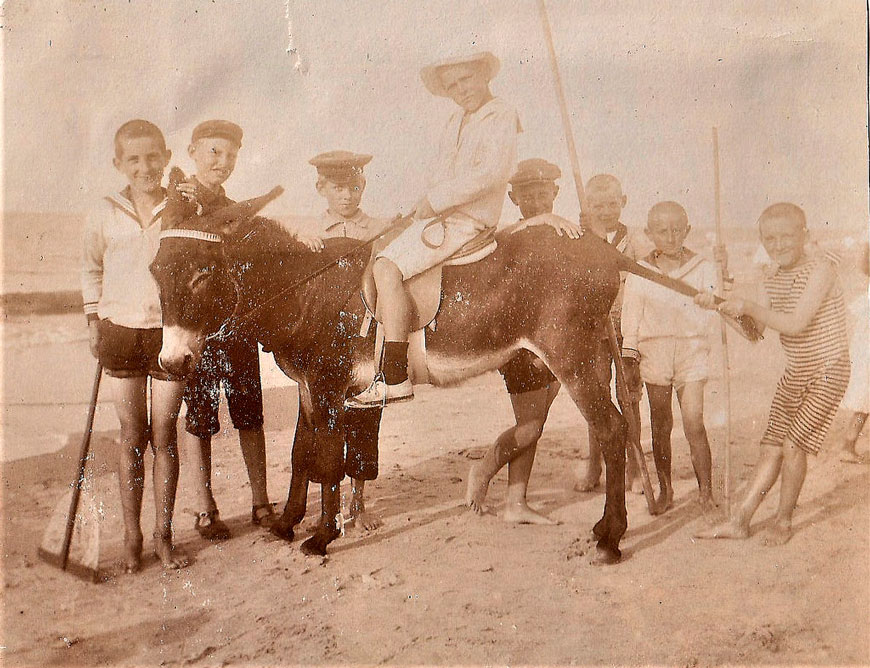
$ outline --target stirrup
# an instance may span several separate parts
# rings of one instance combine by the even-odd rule
[[[413,386],[409,378],[399,384],[389,385],[384,381],[383,374],[379,373],[373,380],[369,387],[356,395],[345,400],[344,404],[345,408],[383,408],[388,404],[409,401],[414,398]]]

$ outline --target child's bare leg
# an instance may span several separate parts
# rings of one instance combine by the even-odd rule
[[[239,430],[239,440],[243,458],[251,486],[252,496],[252,507],[262,506],[269,503],[267,488],[267,474],[265,436],[262,427],[257,429],[245,429]]]
[[[177,450],[177,438],[176,425],[184,385],[184,381],[163,381],[152,379],[152,442],[154,453],[154,464],[153,471],[156,520],[154,549],[164,568],[176,569],[185,567],[188,562],[187,556],[174,549],[172,538],[172,521],[179,470]]]
[[[712,458],[706,430],[703,419],[704,385],[703,381],[687,383],[676,391],[680,405],[684,429],[684,433],[689,444],[692,462],[699,488],[699,501],[703,511],[707,513],[715,509],[712,491]]]
[[[660,494],[657,503],[661,513],[670,508],[673,502],[673,495],[671,471],[671,460],[672,456],[671,441],[671,434],[673,426],[672,401],[672,386],[657,385],[646,383],[649,403],[653,453],[660,487]]]
[[[140,519],[144,487],[144,466],[143,457],[148,438],[146,377],[113,379],[114,401],[120,424],[120,446],[119,479],[120,495],[124,524],[124,568],[127,573],[135,573],[140,569],[143,540]]]
[[[558,390],[557,386],[550,397],[546,389],[510,395],[516,422],[515,426],[502,433],[480,461],[470,467],[465,504],[479,514],[488,510],[484,503],[490,481],[503,466],[514,459],[525,449],[536,444],[541,432],[548,408]],[[528,424],[531,419],[534,424]]]
[[[751,519],[765,497],[776,481],[781,469],[783,460],[783,447],[766,445],[762,449],[762,453],[756,466],[754,475],[743,501],[733,512],[732,517],[728,521],[696,534],[697,538],[736,538],[741,539],[748,538]]]
[[[862,455],[857,452],[856,447],[857,441],[868,417],[868,413],[862,412],[850,412],[843,439],[840,458],[843,462],[864,464],[869,462],[867,455]]]
[[[526,497],[538,441],[542,433],[550,405],[558,392],[559,386],[553,387],[510,396],[517,424],[515,431],[515,437],[520,447],[514,452],[503,452],[502,456],[508,459],[508,485],[507,496],[502,518],[505,522],[516,523],[554,525],[554,521],[529,507]]]
[[[185,441],[184,450],[188,452],[191,473],[196,490],[197,504],[201,512],[211,512],[218,509],[212,491],[212,446],[210,437],[201,437],[185,432]]]
[[[792,534],[792,517],[805,479],[807,462],[806,453],[787,437],[783,445],[783,459],[780,495],[780,499],[774,525],[767,531],[763,543],[768,546],[776,546],[784,544],[789,540]]]
[[[373,530],[381,526],[382,522],[380,518],[375,514],[366,511],[364,494],[365,480],[353,478],[352,481],[352,496],[349,509],[351,515],[354,519],[355,526],[360,527],[367,531]]]
[[[635,494],[643,494],[643,487],[640,471],[634,457],[629,453],[626,458],[626,489]],[[631,402],[630,409],[634,417],[635,424],[640,428],[641,423],[640,416],[639,402]]]
[[[574,490],[580,492],[591,492],[599,486],[602,472],[602,454],[600,445],[594,435],[590,426],[587,426],[589,449],[589,457],[587,461],[585,472],[575,485]]]

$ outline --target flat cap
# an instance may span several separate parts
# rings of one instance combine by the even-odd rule
[[[521,161],[518,165],[517,171],[510,177],[509,182],[514,187],[526,185],[539,182],[552,182],[561,177],[561,171],[558,166],[540,158],[533,158]]]
[[[194,143],[200,139],[217,137],[226,139],[233,142],[239,146],[241,146],[243,131],[238,125],[229,121],[216,119],[202,122],[195,127],[192,134],[191,143]]]
[[[372,156],[365,154],[356,154],[348,151],[338,150],[319,154],[308,161],[310,165],[315,166],[319,175],[335,183],[346,183],[360,176],[363,172],[363,167],[372,160]]]
[[[422,68],[420,74],[422,80],[425,86],[434,96],[450,97],[443,85],[440,75],[441,70],[451,66],[470,63],[479,63],[485,68],[487,79],[490,80],[495,77],[500,68],[500,61],[495,55],[488,51],[484,51],[468,55],[450,58],[433,63]]]

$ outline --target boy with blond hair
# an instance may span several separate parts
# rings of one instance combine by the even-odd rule
[[[682,416],[684,434],[689,444],[692,462],[699,487],[699,501],[705,513],[713,509],[711,454],[703,417],[704,389],[708,374],[709,337],[713,318],[686,297],[632,274],[627,277],[622,311],[623,357],[626,362],[626,376],[635,379],[640,378],[646,385],[649,403],[653,450],[660,487],[660,497],[657,504],[662,512],[673,504],[671,469],[672,394],[675,389]],[[684,208],[676,202],[666,201],[655,204],[649,211],[646,233],[656,248],[639,263],[665,275],[684,281],[699,290],[712,292],[716,284],[716,269],[712,263],[684,246],[684,242],[691,228]]]

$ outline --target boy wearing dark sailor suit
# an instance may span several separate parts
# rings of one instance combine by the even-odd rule
[[[292,226],[295,237],[313,250],[322,250],[324,238],[345,238],[368,241],[380,235],[392,221],[387,218],[374,218],[364,213],[360,206],[366,183],[364,168],[371,160],[373,156],[338,150],[319,154],[308,161],[317,171],[316,187],[319,194],[326,199],[327,208],[319,218],[310,218],[297,222]],[[364,496],[365,481],[376,479],[378,472],[378,437],[382,412],[377,410],[363,410],[348,408],[344,416],[346,445],[345,472],[352,480],[352,496],[349,509],[350,521],[367,531],[381,526],[380,518],[366,510]]]
[[[505,522],[533,524],[556,524],[553,520],[529,507],[526,495],[536,450],[550,407],[560,388],[560,384],[542,361],[527,349],[521,349],[500,370],[509,393],[516,424],[500,435],[481,460],[471,467],[465,501],[467,506],[478,513],[486,512],[487,508],[484,504],[489,482],[506,463],[508,464],[508,490],[502,518]],[[580,231],[578,227],[559,217],[552,215],[554,201],[559,189],[556,180],[562,175],[559,167],[542,159],[535,158],[522,161],[509,181],[511,188],[508,194],[512,202],[520,208],[522,219],[500,231],[499,236],[510,234],[528,226],[547,224],[553,225],[561,236],[564,232],[576,239]]]
[[[196,482],[200,508],[195,527],[200,535],[209,540],[223,540],[230,537],[229,527],[220,519],[211,484],[212,453],[211,439],[220,429],[218,418],[221,385],[223,385],[233,426],[238,430],[241,449],[251,487],[252,499],[251,522],[255,525],[269,527],[276,516],[267,494],[266,453],[263,426],[263,407],[258,348],[256,341],[244,336],[234,335],[209,342],[185,388],[184,399],[187,406],[186,429]],[[210,120],[196,125],[187,151],[196,165],[196,174],[178,188],[183,195],[197,202],[203,215],[233,203],[226,195],[223,185],[234,170],[243,134],[239,126],[226,120]]]

